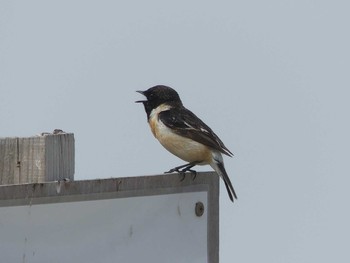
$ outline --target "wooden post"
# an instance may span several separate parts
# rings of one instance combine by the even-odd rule
[[[7,184],[12,184],[35,183],[53,181],[67,179],[74,180],[74,165],[75,155],[74,134],[61,132],[54,134],[48,133],[44,133],[38,136],[23,138],[14,137],[6,138],[0,138],[0,185]]]

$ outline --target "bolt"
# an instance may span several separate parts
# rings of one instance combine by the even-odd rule
[[[204,206],[202,202],[197,202],[195,206],[195,212],[196,216],[200,217],[201,216],[203,215],[204,211]]]

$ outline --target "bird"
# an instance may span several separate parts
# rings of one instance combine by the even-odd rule
[[[210,165],[223,180],[225,184],[229,197],[232,202],[237,198],[234,188],[225,169],[222,154],[232,157],[233,154],[224,144],[208,125],[207,125],[191,111],[184,107],[179,95],[173,88],[163,85],[156,85],[144,91],[138,90],[137,92],[145,96],[147,100],[139,100],[135,103],[142,103],[145,110],[150,128],[154,136],[166,150],[188,163],[176,167],[166,172],[167,173],[177,172],[185,175],[186,171],[196,174],[191,168],[197,165]]]

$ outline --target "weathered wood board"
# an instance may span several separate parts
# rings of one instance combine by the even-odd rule
[[[44,182],[67,179],[74,180],[75,153],[74,134],[70,133],[48,134],[46,133],[41,136],[37,136],[22,138],[18,137],[0,138],[0,184],[14,184],[33,183]]]

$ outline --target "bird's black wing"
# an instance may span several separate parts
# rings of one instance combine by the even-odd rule
[[[228,149],[214,132],[203,121],[198,118],[195,114],[183,107],[177,107],[164,111],[160,112],[158,116],[159,120],[163,122],[166,126],[170,128],[179,135],[186,137],[210,147],[223,153],[229,156],[233,156],[232,152]]]

